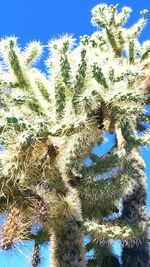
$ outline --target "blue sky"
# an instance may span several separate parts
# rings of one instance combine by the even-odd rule
[[[49,40],[54,37],[58,37],[65,33],[75,34],[73,35],[78,39],[79,35],[90,34],[95,30],[90,24],[91,14],[90,12],[91,8],[100,3],[114,4],[118,3],[122,6],[130,6],[133,10],[131,18],[127,25],[134,23],[140,16],[140,11],[146,8],[150,10],[150,4],[149,0],[117,0],[119,1],[109,0],[100,1],[92,0],[22,0],[0,0],[0,7],[1,12],[0,19],[0,38],[12,35],[19,37],[19,44],[24,45],[32,40],[39,40],[46,45]],[[24,254],[21,255],[17,249],[14,252],[10,251],[8,254],[0,252],[0,267],[18,267],[22,265],[25,267],[29,267],[30,251],[33,243],[31,242],[22,249]],[[142,153],[147,165],[146,171],[148,176],[150,177],[150,166],[149,160],[150,156],[150,151],[144,148],[142,149]],[[150,28],[150,22],[149,22],[145,28],[139,40],[142,41],[149,38]],[[43,251],[43,259],[41,267],[49,267],[48,258],[48,250],[44,248]],[[103,151],[107,149],[111,146],[111,142],[108,142]],[[148,191],[148,203],[150,203],[150,188]],[[150,178],[149,179],[149,189],[150,187]],[[150,21],[150,13],[148,16]],[[98,149],[95,150],[99,153]],[[150,210],[150,204],[148,206]],[[113,136],[110,137],[112,140]],[[41,64],[42,68],[43,64]]]
[[[148,9],[150,4],[148,0],[137,1],[133,0],[106,0],[102,1],[96,0],[73,0],[75,1],[67,0],[24,0],[7,0],[3,1],[0,1],[0,11],[1,9],[0,23],[1,27],[0,36],[17,35],[20,39],[20,43],[23,44],[32,40],[40,40],[46,44],[49,39],[54,36],[64,33],[73,33],[77,37],[84,34],[89,34],[93,32],[94,28],[90,24],[91,15],[90,12],[91,8],[97,4],[105,2],[109,4],[113,3],[114,4],[119,3],[121,7],[125,5],[132,7],[133,11],[132,16],[130,22],[134,22],[140,15],[139,14],[140,10],[147,8]],[[142,35],[144,39],[148,37],[148,29],[150,29],[149,24],[145,29]]]

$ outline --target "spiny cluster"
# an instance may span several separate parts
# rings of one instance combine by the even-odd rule
[[[20,234],[22,230],[21,227],[22,226],[21,223],[20,210],[18,208],[12,207],[11,211],[8,214],[8,216],[4,225],[2,229],[2,233],[1,245],[0,245],[2,249],[8,249],[12,247],[15,243],[17,241],[21,238],[21,236]]]
[[[32,267],[37,267],[40,262],[39,250],[39,246],[40,245],[36,244],[34,246],[32,257]]]
[[[116,6],[103,4],[95,7],[92,12],[92,22],[99,30],[90,36],[82,36],[77,47],[73,37],[66,35],[57,40],[53,40],[48,44],[49,54],[46,64],[47,70],[45,74],[35,67],[36,60],[41,56],[43,46],[38,42],[32,42],[23,50],[18,46],[16,38],[12,37],[6,38],[0,41],[0,120],[0,141],[4,151],[0,156],[0,202],[2,211],[8,206],[13,207],[7,218],[2,231],[2,249],[8,249],[21,237],[20,233],[21,229],[20,216],[24,218],[26,229],[26,240],[35,240],[32,262],[33,267],[39,264],[39,246],[51,240],[52,244],[52,267],[85,267],[84,247],[83,238],[84,234],[88,234],[93,245],[97,242],[109,245],[110,239],[121,239],[123,243],[128,245],[143,242],[142,235],[146,236],[148,224],[145,214],[145,196],[146,198],[144,167],[141,158],[139,148],[150,143],[150,136],[143,123],[150,121],[149,116],[144,113],[145,106],[150,103],[149,70],[149,62],[150,42],[138,43],[138,37],[146,22],[147,10],[141,11],[142,18],[129,29],[123,27],[129,16],[130,8],[123,8],[119,14]],[[106,141],[102,134],[106,131],[115,135],[115,141],[111,150],[102,157],[97,156],[92,150],[93,146],[102,145]],[[116,215],[120,208],[120,202],[123,198],[124,205],[123,212],[119,219],[108,221],[107,217]],[[39,225],[40,229],[37,234],[33,234],[32,227],[35,223]],[[131,207],[131,212],[125,213],[130,199],[136,208]],[[139,192],[139,187],[143,188],[138,201],[137,195],[133,197],[133,191]],[[17,202],[21,198],[21,207],[14,208],[13,204]],[[91,163],[88,167],[83,160],[88,157]],[[140,129],[143,134],[139,137],[135,131]],[[129,192],[125,191],[128,186]]]

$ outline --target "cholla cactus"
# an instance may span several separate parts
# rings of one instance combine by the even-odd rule
[[[1,242],[0,247],[3,249],[7,250],[13,246],[18,241],[26,238],[26,228],[23,222],[23,218],[22,218],[20,209],[18,207],[12,206],[13,207],[9,207],[8,214],[8,216],[5,223],[2,228],[1,237]]]
[[[39,265],[40,261],[39,249],[39,245],[35,243],[32,256],[32,267],[37,267]]]
[[[150,134],[145,130],[140,138],[136,134],[136,130],[140,128],[140,122],[149,122],[149,117],[144,114],[144,107],[150,102],[149,67],[149,58],[150,46],[148,41],[143,44],[138,43],[138,37],[146,21],[146,9],[141,13],[143,18],[129,29],[123,27],[129,16],[131,10],[125,7],[119,14],[116,6],[103,4],[95,7],[92,11],[92,23],[99,28],[92,36],[83,36],[76,47],[74,37],[66,35],[59,39],[49,42],[49,56],[46,62],[47,70],[46,75],[35,67],[36,60],[40,57],[43,49],[42,45],[38,42],[30,43],[23,51],[19,48],[16,38],[12,37],[1,40],[0,45],[1,64],[0,73],[0,99],[1,103],[0,114],[1,119],[0,130],[1,134],[0,140],[5,149],[0,158],[0,191],[2,213],[7,204],[11,205],[21,199],[21,212],[25,222],[27,235],[25,239],[35,239],[35,244],[32,262],[32,266],[37,266],[40,261],[39,256],[39,246],[50,240],[52,249],[52,267],[86,267],[85,252],[83,237],[86,233],[90,236],[92,243],[96,242],[107,247],[111,239],[120,239],[125,246],[133,246],[143,242],[143,235],[146,241],[146,234],[148,223],[145,213],[145,184],[144,167],[140,156],[139,147],[150,143]],[[92,147],[106,142],[102,135],[106,131],[116,134],[116,139],[113,148],[104,156],[100,158],[92,152]],[[132,204],[132,198],[127,201],[128,195],[125,188],[129,188],[129,196],[135,190],[141,186],[142,193],[136,196],[134,207],[129,207],[130,215],[126,217],[126,207]],[[118,210],[119,202],[122,197],[125,203],[123,210],[123,216],[114,220],[108,221],[107,217]],[[31,230],[34,223],[40,224],[41,228],[40,232],[34,235]],[[83,161],[88,156],[92,162],[91,166],[84,166]],[[10,232],[10,226],[7,220],[2,233]],[[17,239],[10,235],[10,239],[7,248]],[[97,266],[98,256],[94,262],[92,266]]]

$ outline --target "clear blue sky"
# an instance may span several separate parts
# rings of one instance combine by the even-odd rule
[[[92,0],[22,0],[0,0],[0,7],[1,12],[0,19],[0,38],[12,35],[19,37],[20,44],[23,45],[32,40],[39,40],[45,45],[53,37],[58,37],[64,33],[68,33],[73,34],[78,39],[79,36],[85,34],[90,34],[95,30],[90,23],[91,16],[90,12],[91,8],[100,3],[114,4],[118,3],[122,6],[130,6],[133,10],[131,18],[128,23],[129,25],[135,22],[140,16],[140,11],[146,8],[150,10],[150,4],[149,0],[117,0],[119,1],[109,0],[100,1]],[[6,253],[0,252],[0,267],[21,267],[19,266],[30,267],[28,256],[32,246],[32,242],[23,248],[21,248],[24,254],[19,254],[19,251],[12,252],[10,251],[6,256]],[[149,161],[150,155],[150,151],[142,148],[142,153],[147,165],[146,173],[150,177],[150,165]],[[145,28],[140,38],[141,41],[150,38],[150,21]],[[48,250],[43,248],[43,262],[40,267],[48,267]],[[149,210],[150,208],[150,192],[148,194]],[[111,145],[111,141],[103,150],[108,149]],[[150,178],[149,179],[149,189],[150,187]],[[150,13],[149,15],[149,22],[150,20]]]

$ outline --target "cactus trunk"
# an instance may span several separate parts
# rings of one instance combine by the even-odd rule
[[[126,195],[124,199],[123,206],[123,218],[128,221],[131,221],[138,224],[141,220],[146,220],[146,177],[144,171],[144,163],[141,157],[139,152],[135,150],[132,150],[131,153],[128,158],[128,162],[131,169],[131,177],[130,184],[131,182],[130,190]],[[139,239],[136,243],[132,245],[130,244],[124,244],[123,249],[122,256],[122,260],[123,264],[122,267],[147,267],[149,262],[148,240],[147,237],[147,229],[145,229],[145,232]]]
[[[84,253],[83,240],[83,236],[81,232],[81,229],[80,224],[72,215],[70,218],[66,220],[62,227],[60,227],[56,229],[52,232],[51,240],[52,256],[52,267],[85,267]]]

